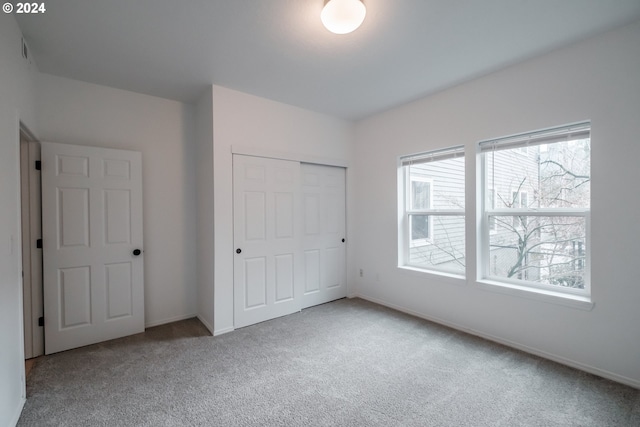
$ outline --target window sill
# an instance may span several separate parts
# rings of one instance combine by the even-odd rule
[[[415,267],[401,265],[397,268],[402,272],[414,276],[422,277],[423,278],[426,276],[432,276],[437,279],[444,282],[449,283],[460,285],[466,285],[466,279],[464,275],[457,274],[438,271],[433,270],[423,269]]]
[[[582,310],[589,311],[594,307],[595,303],[591,301],[590,297],[577,295],[568,294],[539,289],[532,288],[488,280],[480,280],[476,282],[479,289],[494,292],[536,300]]]

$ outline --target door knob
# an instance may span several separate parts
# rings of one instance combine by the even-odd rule
[[[139,249],[136,249],[134,251],[133,249],[133,254],[134,256],[138,256],[143,252]]]
[[[345,239],[343,237],[342,240],[343,244],[345,241]]]
[[[236,248],[236,253],[239,254],[243,251],[239,248],[237,250]]]

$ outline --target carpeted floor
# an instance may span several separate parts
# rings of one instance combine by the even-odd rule
[[[196,319],[151,328],[142,334],[40,358],[27,381],[27,401],[18,426],[461,426],[640,426],[640,391],[358,299],[344,299],[213,338]]]

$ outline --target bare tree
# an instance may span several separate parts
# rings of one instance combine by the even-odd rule
[[[495,256],[493,268],[507,277],[539,281],[561,286],[584,288],[585,245],[584,238],[585,223],[582,216],[495,216],[497,232],[491,239],[491,249],[500,256]],[[532,159],[536,162],[537,174],[528,174],[526,168],[514,173],[513,179],[519,180],[517,190],[513,191],[510,198],[499,195],[500,203],[507,208],[526,208],[589,207],[590,164],[589,160],[590,148],[588,142],[555,144],[535,151]],[[530,206],[521,206],[522,200],[520,193],[525,189],[535,196],[528,202]],[[496,263],[503,263],[501,267]]]

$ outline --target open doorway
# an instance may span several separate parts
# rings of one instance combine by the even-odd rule
[[[21,127],[20,136],[21,219],[22,227],[22,256],[23,278],[23,302],[25,359],[31,359],[44,354],[43,299],[42,276],[41,221],[41,189],[40,172],[37,163],[40,159],[40,144],[31,135],[27,129]]]

